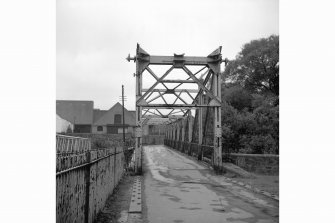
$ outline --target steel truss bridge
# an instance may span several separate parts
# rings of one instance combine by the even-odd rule
[[[134,75],[136,78],[136,123],[135,136],[136,140],[135,147],[135,171],[140,174],[142,170],[142,126],[149,118],[160,118],[167,126],[165,138],[165,144],[175,148],[181,149],[190,153],[195,153],[199,158],[203,157],[205,149],[211,149],[213,154],[210,161],[215,171],[220,171],[222,167],[221,103],[221,63],[228,60],[222,60],[221,50],[221,46],[205,57],[197,56],[186,56],[183,54],[175,54],[172,56],[161,56],[151,55],[137,44],[136,55],[132,58],[129,54],[126,60],[136,62],[136,72]],[[152,82],[147,88],[143,86],[146,80],[151,78]],[[203,146],[208,144],[213,146]]]

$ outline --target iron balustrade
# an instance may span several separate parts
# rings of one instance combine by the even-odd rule
[[[125,153],[134,149],[118,146],[119,147],[91,149],[91,140],[86,138],[76,137],[61,135],[56,135],[56,199],[56,222],[83,222],[87,223],[93,222],[97,214],[103,207],[107,198],[111,194],[121,178],[124,172],[126,163],[125,158]]]
[[[179,141],[175,140],[168,139],[164,139],[164,144],[167,146],[186,154],[190,156],[196,157],[199,160],[201,160],[210,164],[211,165],[213,165],[213,156],[214,146],[206,145],[200,145],[196,143]]]

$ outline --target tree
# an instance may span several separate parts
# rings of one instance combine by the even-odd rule
[[[252,105],[253,97],[248,91],[244,90],[241,86],[237,85],[227,88],[224,88],[224,99],[232,106],[239,111],[241,111],[244,109],[248,109],[248,110],[252,108]]]
[[[224,72],[224,80],[229,82],[238,83],[246,89],[252,92],[257,93],[271,93],[277,96],[279,95],[279,36],[272,35],[269,37],[251,41],[243,46],[241,52],[238,53],[235,60],[230,61],[227,66]]]

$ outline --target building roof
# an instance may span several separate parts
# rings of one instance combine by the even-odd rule
[[[114,122],[114,118],[115,114],[121,114],[122,116],[122,105],[118,102],[107,111],[97,119],[94,119],[94,125],[104,125],[115,124]],[[135,117],[135,112],[129,112],[125,107],[124,112],[125,124],[127,124],[131,126],[133,126],[136,124]]]
[[[56,113],[62,118],[74,124],[84,124],[91,125],[93,122],[93,108],[94,102],[92,101],[88,101],[66,100],[56,100]]]
[[[93,122],[95,122],[101,118],[102,116],[106,114],[107,111],[108,113],[108,110],[106,110],[94,109],[93,112]]]

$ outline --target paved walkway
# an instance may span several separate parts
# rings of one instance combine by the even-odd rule
[[[189,223],[233,222],[237,223],[248,222],[256,222],[260,223],[271,222],[279,222],[278,202],[272,199],[259,194],[255,194],[247,189],[227,181],[225,177],[216,175],[204,165],[201,164],[176,151],[164,146],[144,146],[144,192],[142,199],[144,212],[143,221],[153,223]]]

